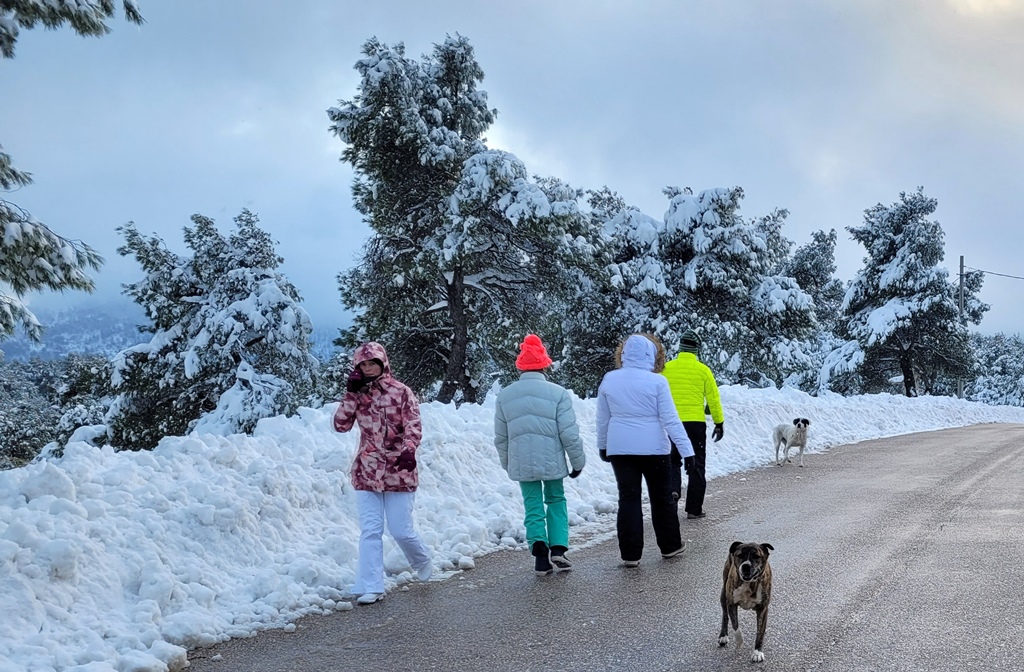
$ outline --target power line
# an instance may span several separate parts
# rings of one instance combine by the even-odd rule
[[[967,270],[984,273],[985,274],[1015,279],[1024,280],[1024,277],[1018,276],[999,273],[975,268],[965,267]]]

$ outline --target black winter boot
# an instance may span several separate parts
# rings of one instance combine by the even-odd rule
[[[572,565],[565,556],[568,549],[563,546],[552,546],[551,551],[550,560],[552,564],[557,571],[566,571],[571,569]]]
[[[541,541],[536,541],[532,547],[532,553],[535,557],[535,573],[540,576],[544,576],[552,573],[553,569],[549,556],[549,550],[547,544]]]

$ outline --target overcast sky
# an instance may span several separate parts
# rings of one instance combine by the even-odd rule
[[[839,276],[848,281],[860,267],[864,253],[844,229],[862,223],[864,209],[921,186],[940,203],[935,217],[946,231],[946,264],[954,278],[961,254],[969,267],[1024,277],[1019,199],[1024,178],[1024,0],[680,0],[620,2],[609,0],[486,2],[340,2],[336,0],[140,0],[144,26],[112,21],[113,34],[100,39],[76,37],[69,29],[22,31],[15,59],[0,60],[0,144],[37,183],[7,196],[63,235],[88,242],[108,259],[97,278],[100,296],[114,297],[141,273],[135,261],[118,257],[116,227],[132,219],[143,234],[157,233],[176,251],[184,251],[181,230],[194,212],[212,216],[226,233],[243,206],[255,211],[278,242],[286,274],[300,290],[316,326],[334,326],[342,320],[335,275],[353,264],[369,231],[350,204],[351,170],[339,161],[342,144],[328,133],[325,109],[356,94],[354,63],[366,38],[405,43],[410,56],[424,53],[451,32],[469,36],[486,76],[482,86],[499,115],[488,142],[519,156],[533,174],[555,175],[581,188],[610,187],[652,216],[664,216],[666,184],[704,188],[739,185],[746,191],[742,213],[753,218],[781,206],[791,212],[783,234],[802,245],[815,229],[837,229]],[[1024,332],[1024,314],[1017,299],[1024,281],[989,275],[981,298],[993,305],[980,331]],[[36,306],[72,305],[85,295],[32,296]]]

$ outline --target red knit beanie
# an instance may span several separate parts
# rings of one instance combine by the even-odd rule
[[[544,346],[539,337],[533,334],[528,334],[520,346],[520,353],[516,360],[516,366],[519,371],[535,371],[544,369],[551,365],[552,361],[548,355]]]

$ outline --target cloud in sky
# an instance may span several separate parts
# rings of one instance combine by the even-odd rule
[[[418,2],[341,3],[315,0],[289,5],[268,0],[144,2],[145,26],[116,22],[112,34],[99,40],[40,30],[23,31],[15,60],[0,61],[0,143],[38,182],[12,198],[60,233],[89,242],[109,259],[98,279],[101,293],[113,294],[140,274],[134,261],[118,257],[116,226],[133,219],[140,231],[159,233],[174,250],[182,247],[180,231],[194,211],[213,217],[226,229],[241,208],[250,207],[279,242],[285,272],[300,289],[316,324],[335,325],[342,319],[335,275],[354,263],[368,230],[350,204],[351,171],[338,160],[343,146],[327,132],[326,108],[356,93],[355,61],[366,38],[405,42],[409,54],[425,53],[448,32],[470,37],[486,75],[483,85],[500,117],[488,136],[492,144],[521,156],[532,173],[555,175],[583,188],[609,186],[654,217],[665,213],[664,186],[743,186],[745,214],[756,217],[780,206],[791,211],[783,234],[800,244],[816,229],[839,229],[839,276],[848,280],[860,267],[863,252],[842,229],[861,223],[863,210],[921,186],[940,202],[936,217],[946,230],[946,263],[954,275],[961,253],[970,267],[1024,276],[1016,251],[1022,245],[1016,196],[1024,171],[1024,43],[1024,3],[1010,0],[952,0],[924,3],[907,0],[664,2],[557,1],[508,3]],[[994,305],[981,330],[1024,332],[1024,318],[1015,307],[1021,281],[989,276],[982,298]],[[42,303],[79,301],[80,294],[36,297]]]

